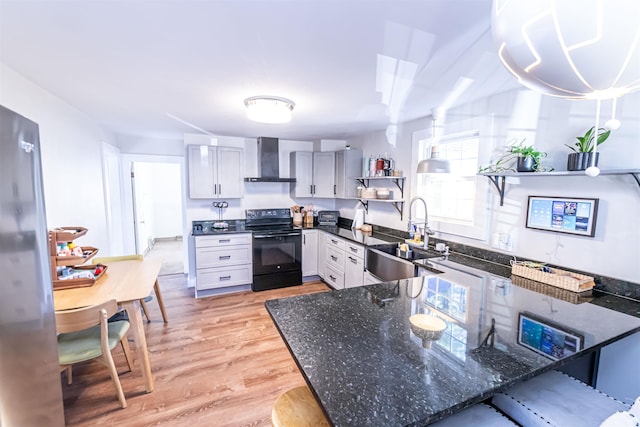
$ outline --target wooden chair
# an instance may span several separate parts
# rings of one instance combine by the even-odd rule
[[[102,304],[70,310],[55,312],[58,346],[59,360],[61,371],[66,370],[69,385],[72,383],[72,364],[98,358],[107,366],[116,390],[117,397],[123,409],[127,405],[112,356],[111,351],[119,342],[122,346],[130,371],[133,367],[131,355],[126,335],[129,328],[129,322],[123,320],[112,322],[106,321],[109,317],[118,311],[116,300],[110,300]]]
[[[92,258],[92,264],[103,264],[107,265],[111,262],[130,260],[143,260],[143,255],[136,254],[134,255],[130,255]],[[164,323],[168,323],[167,316],[163,300],[158,281],[156,280],[154,287],[154,291],[160,308]],[[146,302],[151,300],[151,296],[139,300],[141,306],[147,320],[149,322],[151,321],[146,303]]]
[[[307,386],[301,386],[289,390],[278,397],[272,409],[271,421],[274,427],[326,427],[330,426],[315,398]]]

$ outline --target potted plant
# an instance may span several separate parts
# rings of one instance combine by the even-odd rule
[[[573,152],[568,155],[567,170],[572,171],[578,171],[587,169],[592,164],[593,158],[593,150],[595,149],[594,140],[596,139],[594,130],[596,126],[592,126],[584,135],[576,137],[577,141],[573,146],[565,145],[573,151]],[[597,142],[597,146],[605,142],[610,135],[611,131],[604,128],[599,128],[598,131]],[[595,158],[595,165],[598,164],[599,153],[596,153]]]
[[[515,162],[517,172],[532,172],[536,171],[541,172],[545,170],[540,167],[540,160],[548,153],[537,150],[531,145],[524,145],[525,139],[524,139],[516,144],[512,144],[508,146],[508,152],[500,157],[494,164],[484,167],[479,167],[479,173],[496,172],[515,171],[513,167]]]
[[[537,150],[531,145],[524,145],[524,138],[519,144],[510,146],[510,153],[517,156],[517,161],[516,168],[518,172],[531,172],[538,171],[540,167],[540,161],[542,157],[546,157],[547,153]]]

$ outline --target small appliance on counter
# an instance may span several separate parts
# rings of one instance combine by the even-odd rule
[[[339,211],[318,211],[318,225],[331,226],[336,226],[338,221]]]

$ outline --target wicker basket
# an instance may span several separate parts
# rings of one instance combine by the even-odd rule
[[[516,286],[534,291],[548,296],[575,304],[580,304],[593,300],[592,294],[593,290],[587,290],[580,292],[574,292],[554,286],[518,276],[512,275],[511,278],[511,283]]]
[[[554,268],[550,268],[548,273],[538,268],[531,268],[519,263],[512,264],[512,274],[530,279],[564,289],[574,292],[583,292],[592,289],[595,285],[593,277]]]

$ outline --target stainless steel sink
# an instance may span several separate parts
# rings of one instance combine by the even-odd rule
[[[372,245],[367,247],[365,268],[372,274],[382,280],[386,281],[390,281],[414,277],[418,276],[418,266],[411,261],[420,259],[433,258],[434,254],[419,250],[412,250],[409,258],[402,258],[396,255],[396,251],[399,247],[399,243],[382,244]]]

